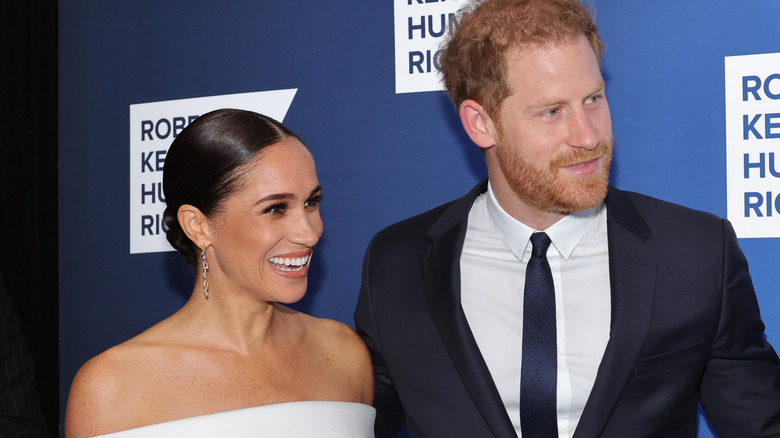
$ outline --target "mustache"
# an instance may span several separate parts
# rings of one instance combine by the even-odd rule
[[[601,140],[594,149],[590,150],[578,148],[566,151],[553,159],[550,163],[551,169],[556,169],[601,158],[606,156],[611,157],[611,154],[613,146],[613,138],[608,140]]]

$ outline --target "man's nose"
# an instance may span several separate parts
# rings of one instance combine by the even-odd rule
[[[576,147],[592,150],[596,148],[599,142],[599,135],[594,127],[590,114],[583,108],[579,108],[574,112],[570,121],[569,146]]]

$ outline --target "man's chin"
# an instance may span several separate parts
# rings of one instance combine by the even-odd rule
[[[578,187],[568,187],[560,191],[553,198],[549,206],[548,211],[554,211],[558,213],[569,214],[578,211],[586,210],[597,206],[603,202],[606,196],[608,183],[600,179],[584,186],[578,184]]]

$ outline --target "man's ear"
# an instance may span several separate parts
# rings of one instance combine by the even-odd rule
[[[183,231],[194,244],[199,247],[203,244],[207,247],[211,244],[211,221],[198,208],[188,204],[182,204],[177,211],[177,219]]]
[[[484,149],[490,148],[496,144],[495,128],[492,121],[482,106],[477,102],[468,98],[459,105],[459,113],[462,124],[467,134],[476,145]]]

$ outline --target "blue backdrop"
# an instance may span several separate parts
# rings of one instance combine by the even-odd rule
[[[362,255],[371,236],[382,227],[461,195],[486,174],[480,152],[463,133],[455,111],[442,92],[395,94],[394,4],[391,0],[358,2],[337,0],[327,2],[231,0],[220,1],[188,0],[109,2],[98,0],[60,0],[60,202],[61,402],[63,414],[72,376],[87,359],[137,334],[177,310],[186,300],[194,284],[176,253],[129,254],[129,105],[138,103],[227,94],[294,88],[299,89],[283,122],[303,137],[314,154],[325,199],[321,209],[326,230],[313,263],[309,293],[295,308],[350,324],[359,288]],[[726,217],[726,152],[724,88],[724,56],[780,52],[780,34],[776,29],[780,2],[716,0],[637,2],[594,0],[602,36],[607,45],[604,66],[616,140],[613,184]],[[770,342],[780,346],[780,276],[775,257],[780,247],[779,239],[740,239],[749,261]],[[700,437],[714,436],[702,421]]]

